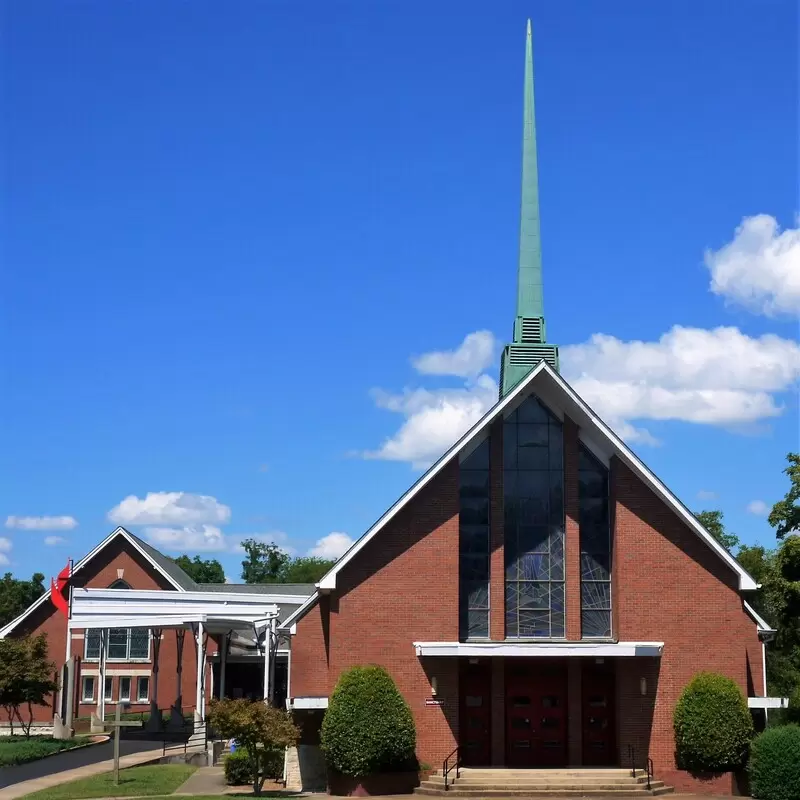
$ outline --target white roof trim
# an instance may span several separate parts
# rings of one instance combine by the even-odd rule
[[[788,708],[789,704],[788,698],[776,697],[748,697],[748,708],[755,708],[772,709],[783,708]]]
[[[660,657],[665,643],[660,642],[515,642],[507,640],[499,642],[476,642],[472,643],[452,642],[414,642],[417,657],[467,656],[476,657],[552,657],[563,656],[586,657]]]
[[[755,621],[760,632],[771,633],[775,633],[776,629],[772,628],[755,610],[746,600],[743,604],[746,611],[753,619]]]
[[[328,707],[329,697],[296,697],[290,699],[290,708],[297,710],[327,709]]]
[[[132,537],[126,529],[120,526],[113,531],[91,551],[73,566],[73,574],[83,567],[118,536],[122,536],[141,556],[179,592],[186,591],[161,568],[141,547]],[[22,613],[0,630],[0,639],[4,638],[9,633],[30,614],[50,598],[50,589],[46,586],[45,593],[41,596]]]
[[[555,392],[560,389],[578,418],[573,420],[581,427],[588,429],[588,435],[582,441],[591,441],[594,450],[610,451],[610,455],[616,455],[654,491],[739,577],[739,590],[756,590],[758,585],[727,550],[714,539],[695,517],[661,481],[643,463],[611,429],[601,420],[558,373],[542,360],[515,389],[492,408],[449,449],[394,505],[389,508],[367,532],[354,543],[317,584],[317,593],[308,598],[280,627],[287,628],[303,617],[316,600],[319,593],[335,589],[337,575],[378,533],[393,517],[442,471],[448,462],[507,410],[512,410],[523,395],[529,391],[534,381],[549,381],[538,394],[546,404],[555,405]]]

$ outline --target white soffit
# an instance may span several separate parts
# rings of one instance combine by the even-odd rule
[[[296,710],[304,710],[327,709],[329,698],[327,697],[296,697],[291,699],[291,707]]]
[[[452,642],[415,642],[414,646],[418,657],[552,657],[556,656],[589,657],[660,657],[664,646],[664,642],[576,642],[572,643],[550,642],[504,642],[476,642],[472,643]]]
[[[751,708],[774,709],[787,708],[789,704],[788,698],[774,697],[748,697],[748,707]]]

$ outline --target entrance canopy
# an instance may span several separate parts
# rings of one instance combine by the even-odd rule
[[[191,628],[201,622],[206,633],[225,633],[236,630],[259,632],[268,627],[278,616],[278,607],[272,599],[261,598],[258,594],[187,592],[148,590],[75,588],[72,592],[70,617],[68,625],[70,629],[141,628]]]
[[[458,656],[481,657],[615,657],[661,657],[664,646],[663,642],[529,642],[502,641],[500,642],[414,642],[417,656],[424,657]]]

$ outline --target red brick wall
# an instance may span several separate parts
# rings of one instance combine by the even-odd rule
[[[675,768],[672,716],[678,696],[698,671],[714,671],[734,679],[747,695],[750,684],[762,687],[761,651],[756,626],[744,609],[738,589],[738,576],[670,509],[624,465],[615,459],[612,470],[615,518],[613,596],[616,609],[617,638],[622,641],[654,641],[665,642],[661,659],[620,659],[618,674],[619,743],[621,759],[627,758],[627,744],[635,745],[640,753],[648,749],[657,777],[681,789],[699,791],[715,789],[715,785],[698,782]],[[648,694],[641,696],[640,679],[646,678]]]
[[[75,587],[106,588],[118,579],[118,570],[123,570],[122,577],[133,589],[175,589],[172,585],[143,558],[140,553],[119,536],[92,559],[73,579]],[[48,640],[49,656],[59,670],[63,664],[66,654],[66,620],[48,600],[11,633],[16,637],[46,633]],[[169,707],[176,700],[178,684],[175,631],[164,631],[159,660],[160,665],[158,703],[161,708]],[[183,658],[183,707],[193,707],[195,703],[196,663],[196,645],[189,630],[185,638]],[[125,669],[142,670],[152,666],[152,648],[151,644],[151,663],[135,662],[108,662],[107,669],[115,671],[112,697],[117,698],[119,674]],[[34,722],[52,723],[54,710],[52,697],[49,707],[34,706]],[[84,631],[73,631],[72,654],[84,657]],[[94,704],[80,704],[76,711],[76,716],[88,716],[97,708]],[[96,662],[82,662],[82,670],[99,670]],[[146,710],[150,705],[133,703],[131,711]],[[208,654],[216,651],[216,644],[209,638]],[[0,709],[0,722],[7,721],[7,715]],[[132,696],[136,691],[136,676],[130,673],[133,677]],[[80,693],[80,675],[76,682]],[[151,699],[154,686],[151,676]],[[210,681],[207,677],[206,684],[210,689]],[[106,703],[106,709],[115,707]]]
[[[416,721],[419,757],[436,767],[455,748],[457,740],[458,676],[456,659],[419,659],[412,645],[413,641],[458,641],[458,463],[454,460],[402,511],[338,574],[336,591],[330,596],[328,660],[325,651],[325,609],[318,605],[300,622],[292,643],[291,670],[291,695],[298,696],[328,695],[343,670],[355,665],[378,664],[386,667],[411,707]],[[444,702],[443,706],[425,706],[433,677],[437,679],[438,695]]]

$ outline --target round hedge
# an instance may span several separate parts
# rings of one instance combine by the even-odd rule
[[[674,714],[674,727],[677,761],[679,768],[691,771],[706,772],[720,772],[738,770],[747,763],[749,745],[754,733],[752,717],[743,693],[734,681],[724,676],[711,673],[698,673],[685,688],[676,706]]]
[[[797,800],[800,796],[800,726],[792,724],[768,729],[758,736],[752,743],[749,767],[750,787],[753,796],[762,800]]]
[[[386,670],[379,666],[353,667],[342,675],[333,693],[322,723],[320,743],[330,769],[347,776],[362,777],[373,773],[403,771],[416,768],[415,750],[416,746],[415,726],[410,709]]]

